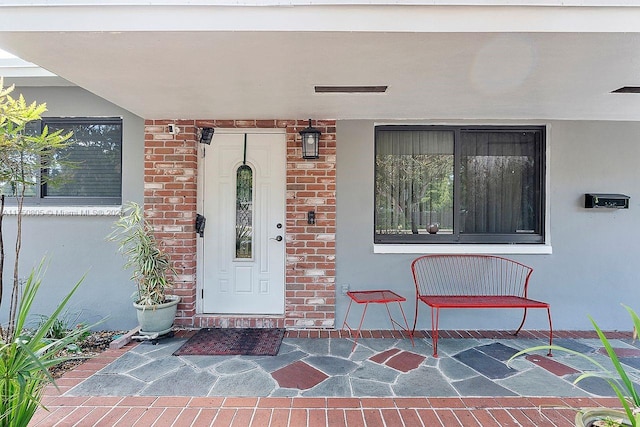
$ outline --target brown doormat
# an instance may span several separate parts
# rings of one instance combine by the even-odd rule
[[[261,356],[265,355],[274,356],[277,354],[286,330],[284,329],[248,328],[239,329],[229,328],[203,328],[190,338],[177,350],[172,354],[177,356],[194,355],[246,355]]]

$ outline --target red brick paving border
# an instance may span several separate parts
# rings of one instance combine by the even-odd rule
[[[486,398],[306,398],[179,398],[180,406],[166,397],[152,398],[151,404],[140,406],[128,397],[100,401],[69,401],[63,396],[57,401],[48,405],[49,413],[40,409],[32,421],[32,426],[75,425],[143,426],[160,425],[221,425],[254,426],[279,425],[285,426],[314,425],[323,426],[403,425],[414,425],[455,427],[515,425],[573,427],[576,410],[581,407],[610,406],[617,407],[617,398],[504,398],[500,397]]]

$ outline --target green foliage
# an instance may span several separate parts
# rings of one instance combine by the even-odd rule
[[[132,278],[137,286],[136,303],[146,306],[150,306],[164,303],[166,299],[166,290],[173,286],[168,277],[168,273],[176,273],[170,262],[169,256],[160,247],[154,235],[152,227],[144,217],[142,209],[136,202],[130,202],[125,205],[122,216],[114,223],[114,231],[106,238],[119,244],[118,251],[124,255],[127,261],[123,267],[132,269]]]
[[[59,169],[64,160],[57,154],[71,144],[70,139],[72,133],[60,129],[50,133],[46,126],[40,134],[28,133],[27,125],[31,122],[40,120],[43,113],[47,111],[46,104],[27,103],[21,94],[16,100],[9,95],[13,90],[13,86],[4,89],[2,80],[0,77],[0,184],[3,194],[18,197],[25,194],[27,188],[39,185],[38,175],[41,183],[56,184],[65,178],[58,175],[54,180],[51,174],[39,174],[44,165],[50,169]]]
[[[632,381],[620,361],[611,344],[601,329],[594,320],[594,319],[588,316],[614,367],[614,371],[608,369],[592,357],[564,347],[552,345],[553,346],[539,346],[528,348],[517,353],[510,358],[509,362],[515,358],[523,354],[535,351],[544,350],[557,350],[581,357],[590,362],[597,370],[592,372],[583,372],[574,382],[574,384],[586,378],[594,377],[604,379],[610,386],[618,398],[633,427],[640,427],[640,397],[637,392]],[[640,319],[633,309],[625,305],[622,306],[630,313],[634,327],[634,333],[640,330]]]
[[[53,322],[48,332],[46,333],[45,338],[52,339],[61,339],[65,337],[75,329],[83,328],[86,326],[84,322],[78,322],[80,316],[78,313],[72,314],[67,311],[63,311]],[[50,316],[40,315],[38,317],[40,318],[37,329],[41,328],[44,323],[48,322]],[[78,340],[83,340],[91,334],[87,331],[86,333],[78,337]]]
[[[90,330],[86,324],[69,332],[62,339],[46,339],[46,336],[59,318],[65,307],[81,283],[82,278],[62,301],[53,313],[28,335],[21,333],[7,339],[0,339],[0,415],[0,425],[7,427],[27,426],[36,410],[40,405],[40,401],[45,385],[54,382],[47,369],[71,358],[58,356],[58,352]],[[16,331],[24,331],[28,320],[33,302],[41,285],[43,272],[43,263],[28,276],[22,295],[16,319]]]
[[[5,331],[0,327],[0,336],[9,341],[19,329],[15,329],[20,280],[18,275],[22,236],[22,212],[25,196],[28,188],[32,188],[42,184],[54,184],[62,180],[64,176],[59,176],[54,179],[48,173],[40,173],[43,168],[59,168],[64,160],[57,154],[70,144],[71,133],[64,134],[62,129],[50,133],[47,127],[39,134],[29,133],[27,127],[29,123],[41,119],[41,115],[46,111],[46,104],[27,103],[21,94],[16,100],[9,95],[15,87],[4,88],[3,79],[0,77],[0,304],[3,300],[5,250],[2,224],[4,216],[5,195],[15,196],[17,201],[15,252],[13,271],[13,283],[9,308],[9,319]]]
[[[4,81],[0,77],[0,304],[3,300],[5,247],[2,232],[2,222],[4,217],[5,195],[15,196],[17,203],[15,253],[13,268],[13,279],[6,328],[0,327],[0,425],[10,427],[27,425],[38,407],[45,386],[53,381],[47,369],[69,358],[58,356],[60,350],[88,332],[89,326],[83,325],[60,338],[47,338],[47,334],[58,334],[61,324],[59,318],[65,306],[82,281],[77,283],[51,316],[44,318],[35,330],[26,333],[26,323],[41,282],[42,264],[31,273],[21,293],[21,281],[18,275],[22,235],[22,209],[26,195],[34,194],[38,184],[55,184],[63,180],[65,176],[41,172],[61,169],[65,158],[59,154],[70,145],[71,132],[65,133],[62,129],[51,132],[46,126],[42,132],[31,132],[29,128],[34,121],[40,120],[47,104],[27,103],[21,94],[17,99],[10,96],[15,87],[4,88]]]
[[[442,154],[418,154],[408,155],[386,154],[377,154],[376,159],[376,231],[380,233],[389,234],[410,232],[415,225],[415,213],[428,213],[428,223],[432,223],[432,215],[442,218],[446,213],[451,211],[453,200],[453,156]],[[428,224],[417,224],[423,229]]]

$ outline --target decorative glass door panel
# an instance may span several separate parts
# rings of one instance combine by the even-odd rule
[[[248,165],[242,165],[237,169],[236,180],[236,229],[235,252],[235,258],[242,259],[252,259],[252,230],[253,184],[253,171]]]

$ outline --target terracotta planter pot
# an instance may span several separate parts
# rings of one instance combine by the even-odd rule
[[[139,324],[141,328],[140,334],[151,334],[156,333],[159,335],[167,334],[171,330],[177,310],[177,306],[180,300],[180,296],[167,295],[168,302],[154,306],[146,306],[134,303],[134,306],[137,310],[137,316]]]
[[[593,427],[593,423],[600,420],[611,419],[623,419],[624,423],[623,426],[631,426],[631,423],[629,422],[625,412],[606,408],[588,408],[577,412],[575,419],[575,423],[576,427]]]

